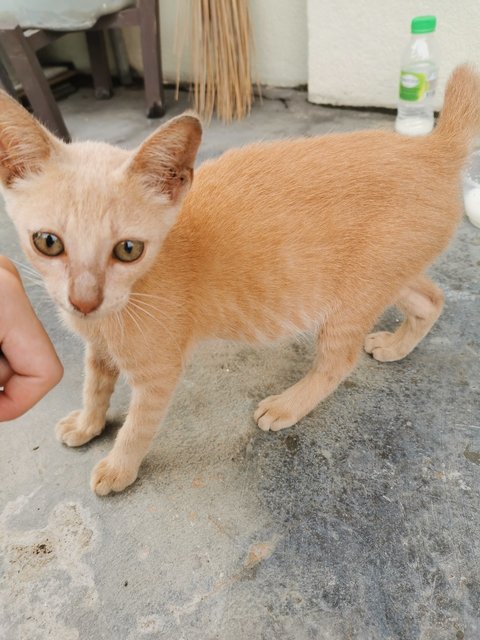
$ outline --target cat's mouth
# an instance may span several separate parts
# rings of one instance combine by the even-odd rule
[[[108,316],[119,313],[124,307],[128,301],[128,297],[123,298],[107,305],[103,302],[97,306],[88,308],[88,305],[77,306],[69,300],[68,304],[60,303],[61,309],[73,317],[87,321],[90,320],[97,320],[105,318]]]
[[[90,311],[83,311],[69,304],[68,305],[60,303],[59,305],[61,309],[69,315],[81,320],[99,319],[103,317],[108,314],[108,311],[100,307]]]
[[[87,319],[95,319],[99,318],[103,316],[102,310],[98,309],[92,311],[84,312],[80,310],[74,308],[70,308],[69,311],[71,314],[78,318]]]

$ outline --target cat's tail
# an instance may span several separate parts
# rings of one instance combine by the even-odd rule
[[[460,159],[465,157],[474,139],[480,132],[480,76],[471,65],[466,64],[457,67],[449,77],[445,92],[444,105],[439,118],[438,124],[432,136],[441,142],[443,147],[449,150],[452,155],[456,156]]]

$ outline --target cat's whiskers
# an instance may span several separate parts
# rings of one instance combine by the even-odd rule
[[[172,307],[181,311],[182,316],[187,316],[193,321],[193,314],[183,305],[179,304],[155,294],[147,294],[136,292],[132,292],[130,295],[130,299],[149,307],[150,307],[167,319],[171,318],[164,308],[153,304],[152,304],[151,300],[146,301],[140,298],[140,296],[154,299],[160,301],[160,303],[164,303],[165,307]]]
[[[145,344],[147,344],[147,340],[148,336],[142,329],[140,325],[136,315],[131,308],[125,306],[119,314],[122,327],[121,331],[124,336],[125,320],[125,315],[130,321],[134,323],[138,330]],[[129,349],[130,359],[134,361],[138,359],[139,355],[139,351],[135,348]],[[132,341],[127,331],[128,341],[127,339],[127,344]]]
[[[119,311],[115,311],[113,315],[115,319],[116,325],[118,326],[121,340],[123,341],[125,333],[125,329],[124,324],[122,320],[121,312]]]
[[[22,274],[22,280],[29,284],[29,285],[43,287],[41,288],[45,289],[45,284],[42,278],[37,278],[28,274]]]
[[[27,264],[12,258],[8,258],[23,271],[33,276],[35,276],[41,279],[40,275],[34,268]]]
[[[176,308],[184,311],[185,307],[184,305],[173,300],[171,298],[169,299],[157,294],[152,294],[141,292],[131,292],[129,297],[144,298],[149,298],[157,300],[164,304],[166,306]]]
[[[130,300],[130,304],[137,309],[144,313],[151,318],[157,322],[163,324],[159,318],[158,318],[145,308],[146,307],[150,308],[154,310],[158,313],[161,313],[161,310],[156,307],[152,305],[148,305],[148,304],[137,301]],[[166,313],[165,316],[166,318]]]
[[[43,279],[38,272],[28,265],[12,258],[10,258],[15,265],[20,269],[21,278],[24,283],[29,287],[39,287],[45,291],[45,283]]]
[[[16,258],[9,257],[9,261],[10,260],[15,264],[26,269],[33,271],[35,269],[29,265],[25,263],[15,259]]]
[[[34,307],[38,307],[47,303],[51,304],[52,302],[51,298],[46,289],[45,282],[41,278],[37,278],[22,274],[22,279],[29,296],[31,302]]]
[[[134,302],[138,304],[142,305],[142,307],[146,307],[152,309],[156,312],[160,314],[165,318],[169,318],[170,316],[165,310],[158,306],[137,298],[133,296],[133,300],[131,295],[130,301]]]
[[[167,320],[171,321],[171,316],[158,306],[137,298],[138,294],[134,293],[130,295],[130,303],[140,305],[140,310],[142,311],[156,321],[168,335],[171,339],[173,343],[177,348],[179,354],[182,360],[182,365],[185,366],[185,352],[180,346],[177,339],[172,334],[161,320],[155,314],[159,314]],[[177,305],[182,311],[183,316],[187,316],[194,323],[193,315],[189,312],[186,312],[185,306]],[[161,296],[150,294],[139,294],[159,300],[164,300]],[[155,315],[147,311],[146,307],[154,311]],[[165,302],[169,304],[170,300]]]
[[[160,325],[160,326],[168,335],[172,341],[173,345],[177,348],[178,352],[181,357],[183,362],[183,352],[177,340],[167,328],[160,318],[159,318],[143,307],[141,305],[140,301],[135,301],[130,299],[127,307],[131,306],[130,305],[153,320]],[[140,321],[142,316],[139,316],[137,311],[137,317]],[[156,309],[157,313],[160,310]],[[132,308],[129,310],[133,312]],[[156,307],[151,307],[154,309]]]
[[[136,315],[133,310],[128,305],[123,308],[123,310],[132,321],[133,321],[137,328],[140,333],[145,337],[145,333],[143,332]]]
[[[150,346],[149,339],[149,333],[145,329],[145,322],[146,318],[142,317],[139,311],[143,311],[137,307],[136,309],[132,306],[128,306],[124,308],[124,309],[132,321],[136,326],[143,339],[144,343],[148,346]],[[159,324],[161,324],[160,320],[156,319]]]
[[[37,314],[42,313],[47,309],[51,308],[53,303],[51,298],[44,288],[41,283],[35,283],[32,285],[29,284],[26,288],[27,293],[31,304],[33,308]],[[33,289],[33,286],[36,286],[36,289]]]
[[[24,278],[28,278],[31,280],[35,280],[35,281],[43,283],[44,279],[38,274],[34,272],[24,271],[22,271],[21,274],[22,279]]]
[[[154,294],[142,292],[131,292],[130,296],[131,295],[145,297],[156,298],[161,300],[165,300],[166,299],[157,294]]]

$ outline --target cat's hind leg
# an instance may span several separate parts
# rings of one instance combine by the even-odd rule
[[[375,359],[383,362],[400,360],[410,353],[429,331],[440,315],[443,307],[444,296],[440,289],[425,276],[419,276],[404,287],[394,303],[403,313],[405,317],[404,322],[394,333],[388,332],[378,332],[370,334],[366,337],[364,347],[366,352],[372,355]]]
[[[331,394],[353,368],[361,351],[365,334],[374,322],[377,314],[373,309],[366,311],[359,317],[358,312],[353,308],[339,310],[325,321],[317,336],[317,353],[312,368],[301,380],[278,395],[270,396],[260,402],[254,414],[254,419],[262,430],[277,431],[292,426],[311,411],[321,401]]]
[[[83,409],[72,412],[56,424],[56,438],[68,446],[74,447],[83,445],[101,433],[105,427],[106,414],[119,372],[113,365],[99,355],[92,345],[88,344],[85,361],[85,379],[83,393]]]

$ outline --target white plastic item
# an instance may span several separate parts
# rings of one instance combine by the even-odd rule
[[[411,25],[411,39],[409,45],[405,51],[402,60],[400,76],[398,111],[394,129],[401,134],[413,136],[426,135],[432,131],[434,124],[433,100],[436,87],[438,72],[438,58],[435,45],[434,36],[436,25],[436,18],[432,16],[420,16],[413,19]]]
[[[0,21],[2,25],[14,26],[18,25],[23,28],[41,28],[55,30],[79,30],[86,29],[92,26],[100,16],[112,13],[134,4],[134,0],[5,0],[0,0]]]
[[[471,154],[467,167],[464,173],[463,186],[463,190],[465,211],[468,218],[473,225],[480,228],[480,149]]]

